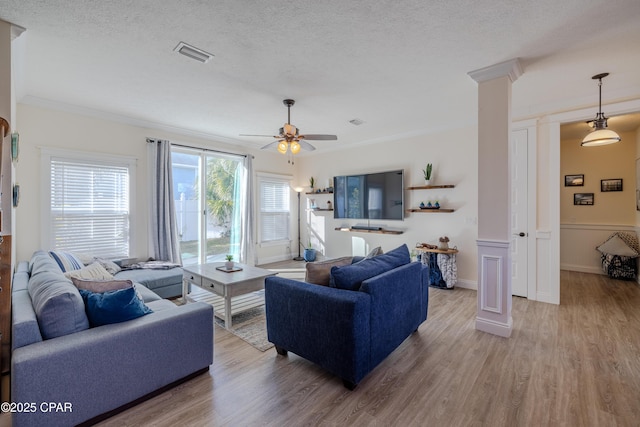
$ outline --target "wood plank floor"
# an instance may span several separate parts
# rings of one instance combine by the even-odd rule
[[[513,305],[514,330],[509,340],[474,330],[477,292],[458,288],[452,291],[430,289],[429,319],[351,392],[343,387],[341,380],[290,352],[288,357],[277,356],[274,349],[262,353],[223,329],[216,326],[214,360],[210,372],[105,421],[101,426],[204,426],[297,426],[310,425],[333,426],[351,425],[360,426],[640,426],[640,287],[633,282],[617,281],[598,275],[562,271],[561,276],[561,305],[557,306],[514,298]]]

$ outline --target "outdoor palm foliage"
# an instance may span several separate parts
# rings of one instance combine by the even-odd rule
[[[234,192],[236,173],[238,166],[238,162],[234,160],[215,158],[210,158],[207,160],[206,171],[207,175],[206,184],[206,205],[208,214],[218,220],[219,224],[228,227],[230,223],[234,205]]]

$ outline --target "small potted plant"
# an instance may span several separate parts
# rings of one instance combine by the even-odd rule
[[[315,249],[312,248],[311,241],[309,241],[308,247],[304,249],[304,257],[305,261],[310,262],[311,262],[315,261],[316,255]]]
[[[447,250],[449,249],[448,242],[450,241],[448,237],[446,236],[438,238],[440,243],[439,246],[440,251],[441,250]]]
[[[430,163],[428,163],[423,171],[425,181],[425,185],[430,185],[431,178],[432,174],[432,164]]]
[[[226,258],[225,267],[228,270],[230,270],[234,268],[233,256],[232,254],[228,254],[224,257]]]
[[[312,177],[311,176],[309,180],[310,186],[310,191],[313,192],[314,190],[315,184],[315,180],[313,176]]]

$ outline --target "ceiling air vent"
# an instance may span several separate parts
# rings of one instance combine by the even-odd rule
[[[183,42],[181,42],[173,49],[177,52],[192,59],[196,60],[202,63],[207,63],[214,55]]]

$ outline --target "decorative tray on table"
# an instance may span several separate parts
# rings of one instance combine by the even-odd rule
[[[218,266],[220,267],[216,267],[216,271],[217,270],[228,273],[240,271],[244,270],[240,267],[235,266],[229,269],[223,266]]]

